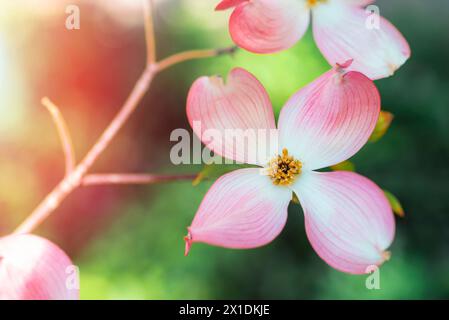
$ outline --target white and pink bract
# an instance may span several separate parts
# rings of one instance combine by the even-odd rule
[[[317,45],[328,62],[332,65],[351,59],[355,60],[350,69],[361,72],[373,80],[391,76],[411,55],[408,43],[399,31],[386,19],[377,15],[378,26],[369,25],[369,16],[363,7],[375,1],[367,0],[223,0],[217,5],[216,10],[235,8],[230,18],[229,27],[231,36],[237,45],[249,51],[256,53],[273,53],[290,48],[303,37],[308,28],[312,16],[313,35]]]
[[[72,275],[72,263],[69,257],[57,246],[51,242],[43,238],[33,235],[25,234],[23,235],[12,235],[0,238],[0,300],[6,299],[11,300],[74,300],[79,298],[79,289],[77,286],[71,287],[71,283],[69,277],[78,275]]]
[[[280,234],[287,220],[287,208],[294,192],[298,197],[304,211],[306,233],[313,247],[320,257],[335,269],[354,274],[366,273],[368,267],[381,264],[390,256],[386,250],[394,240],[395,222],[391,207],[382,190],[375,183],[353,172],[320,172],[316,171],[339,163],[351,157],[365,145],[376,124],[380,110],[380,96],[372,80],[358,72],[344,70],[351,65],[349,60],[345,65],[336,67],[293,95],[283,108],[278,121],[279,142],[277,154],[281,154],[284,149],[302,164],[301,172],[290,185],[277,185],[258,168],[239,169],[223,176],[216,181],[205,196],[193,220],[186,238],[186,255],[194,241],[230,248],[254,248],[268,244]],[[201,121],[203,127],[222,130],[231,129],[275,128],[275,119],[268,95],[260,82],[252,75],[243,69],[238,68],[231,71],[226,84],[213,77],[201,77],[191,87],[187,102],[187,112],[190,123]],[[230,142],[225,140],[206,145],[225,157],[240,161],[242,154],[223,151]],[[252,145],[247,152],[256,154],[258,145]],[[261,167],[266,167],[268,163],[255,163]],[[201,138],[201,132],[194,132]]]

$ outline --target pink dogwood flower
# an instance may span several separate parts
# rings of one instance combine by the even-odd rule
[[[43,238],[32,235],[10,235],[0,239],[0,300],[72,300],[79,299],[79,290],[77,286],[77,279],[78,275],[73,274],[73,268],[71,260],[68,257],[61,249],[51,242]],[[69,277],[76,277],[74,281],[70,281]]]
[[[236,44],[249,51],[256,53],[273,53],[290,48],[301,39],[307,30],[312,15],[313,35],[317,45],[324,56],[331,65],[350,59],[354,59],[351,69],[363,73],[373,80],[391,76],[410,56],[410,48],[402,34],[387,20],[376,14],[365,12],[363,7],[373,2],[373,0],[223,0],[217,5],[216,10],[235,8],[230,18],[229,27],[231,36]]]
[[[312,246],[321,258],[334,268],[348,273],[363,274],[369,266],[379,265],[390,257],[386,250],[394,240],[395,222],[391,207],[382,190],[370,180],[354,172],[320,172],[316,170],[334,165],[348,159],[364,146],[376,125],[380,110],[380,96],[373,82],[361,73],[343,69],[349,67],[349,62],[329,71],[292,96],[281,111],[278,123],[278,148],[271,151],[272,159],[267,162],[260,161],[249,162],[263,168],[243,168],[224,175],[215,182],[205,196],[196,214],[185,238],[187,255],[194,241],[230,248],[254,248],[268,244],[280,234],[287,220],[287,208],[294,192],[298,197],[304,212],[306,232]],[[222,131],[229,129],[259,129],[276,130],[275,119],[269,97],[263,86],[253,75],[241,68],[231,70],[226,84],[218,77],[200,77],[191,87],[187,102],[187,115],[196,135],[213,151],[227,158],[241,162],[245,157],[234,148],[228,148],[232,143],[225,134],[223,140],[208,141],[203,137],[204,130],[211,129]],[[256,154],[259,145],[248,145],[247,152]],[[202,122],[201,131],[192,124],[196,121]]]

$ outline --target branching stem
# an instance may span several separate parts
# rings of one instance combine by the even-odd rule
[[[47,109],[52,117],[57,129],[61,142],[64,154],[65,159],[65,163],[66,175],[67,176],[73,171],[76,162],[74,149],[70,133],[67,125],[59,109],[55,104],[51,102],[49,98],[44,97],[41,102]]]
[[[14,233],[30,233],[54,212],[54,211],[70,193],[81,185],[110,184],[122,184],[126,183],[139,184],[179,180],[192,180],[196,177],[192,175],[179,176],[135,175],[87,175],[88,171],[107,147],[135,110],[142,98],[148,90],[156,74],[169,67],[188,60],[210,57],[226,54],[233,54],[237,48],[233,47],[222,49],[200,50],[187,51],[173,55],[156,63],[154,32],[152,13],[152,0],[144,0],[145,37],[147,46],[147,65],[121,109],[81,162],[75,166],[72,143],[67,128],[57,107],[47,98],[43,98],[43,103],[50,111],[58,128],[66,157],[67,174],[63,179],[44,199],[26,219],[22,224],[17,227]]]
[[[108,174],[89,174],[84,177],[82,181],[82,186],[109,185],[135,184],[142,185],[160,183],[164,182],[179,181],[192,181],[196,178],[197,174],[173,175],[145,174],[133,174],[113,173]]]

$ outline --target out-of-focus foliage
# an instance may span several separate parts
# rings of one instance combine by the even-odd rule
[[[194,188],[189,181],[152,186],[82,188],[71,195],[37,233],[43,233],[67,251],[81,270],[81,298],[235,298],[292,298],[369,299],[449,298],[449,166],[449,65],[446,60],[449,55],[449,3],[445,0],[424,1],[416,0],[378,1],[380,13],[390,19],[405,35],[412,47],[412,58],[393,77],[376,82],[382,97],[382,103],[395,117],[394,123],[378,142],[367,144],[351,161],[359,172],[394,194],[401,202],[407,215],[405,219],[397,219],[396,238],[391,248],[392,258],[380,268],[381,290],[368,290],[365,286],[366,277],[343,274],[327,266],[312,249],[305,235],[303,217],[299,204],[291,203],[286,228],[272,244],[255,250],[230,250],[199,244],[194,245],[188,257],[184,257],[183,237],[205,193],[221,172],[213,170]],[[140,4],[130,11],[121,10],[112,17],[103,6],[114,9],[113,1],[81,1],[81,30],[71,32],[64,29],[64,6],[75,1],[61,0],[48,17],[39,17],[31,10],[25,23],[4,27],[0,36],[0,59],[5,51],[15,60],[8,67],[20,65],[22,72],[5,83],[25,82],[27,94],[7,89],[13,97],[1,103],[0,170],[0,231],[5,235],[23,218],[54,185],[63,174],[63,161],[59,143],[50,119],[38,102],[45,94],[59,104],[72,132],[79,158],[85,153],[117,111],[143,68],[145,56]],[[170,132],[177,128],[189,128],[185,112],[185,99],[191,83],[200,76],[218,74],[225,76],[233,66],[245,67],[261,80],[270,95],[276,115],[291,95],[330,68],[317,50],[311,31],[291,50],[273,55],[257,55],[239,50],[233,58],[226,56],[184,63],[160,74],[135,114],[93,169],[102,172],[200,172],[204,166],[170,166]],[[162,57],[182,50],[228,46],[232,44],[226,29],[227,12],[213,13],[214,1],[160,0],[156,17],[158,54]],[[10,42],[3,42],[3,34],[10,30]],[[132,0],[116,0],[130,5]]]
[[[356,170],[355,165],[354,163],[348,160],[346,161],[344,161],[335,165],[331,166],[331,169],[335,171],[341,170],[342,171],[349,171],[353,172]]]
[[[435,18],[430,3],[425,6],[418,1],[407,1],[407,10],[403,10],[404,1],[378,1],[383,14],[394,21],[412,44],[413,58],[394,77],[377,82],[384,103],[395,116],[394,125],[384,137],[376,143],[367,145],[352,161],[359,172],[397,195],[407,210],[407,219],[397,221],[397,232],[390,261],[380,268],[381,290],[368,290],[365,286],[366,277],[343,274],[327,266],[314,252],[307,241],[301,210],[298,204],[291,203],[288,222],[280,237],[266,247],[244,251],[223,249],[195,243],[189,256],[184,258],[182,238],[212,180],[203,182],[194,188],[188,183],[178,183],[165,186],[148,188],[149,199],[124,205],[115,209],[121,213],[110,230],[100,237],[81,258],[82,295],[86,298],[120,297],[139,298],[272,298],[389,299],[449,297],[449,281],[446,275],[449,264],[449,215],[448,193],[449,169],[449,98],[444,88],[449,84],[447,73],[448,38],[432,36],[430,29],[449,30],[447,20]],[[320,55],[309,32],[299,44],[287,52],[270,56],[261,56],[239,51],[234,58],[224,57],[185,64],[167,72],[164,78],[164,86],[177,85],[179,98],[172,107],[183,120],[185,96],[192,81],[199,76],[215,74],[226,75],[234,65],[246,68],[257,76],[268,90],[277,114],[282,106],[293,93],[329,68]],[[191,23],[183,25],[183,34],[177,34],[175,28],[164,34],[168,42],[179,44],[176,48],[205,47],[227,44],[229,40],[221,35],[226,31],[220,29],[218,37],[210,36],[201,26],[201,20],[187,20]],[[156,90],[168,90],[162,86]]]
[[[231,165],[211,164],[205,164],[192,183],[194,187],[195,186],[201,183],[202,181],[207,180],[215,180],[222,175],[238,169],[246,167],[243,165],[239,165],[235,164]]]
[[[384,190],[384,192],[389,202],[392,207],[394,213],[401,217],[404,217],[405,215],[404,211],[400,202],[397,198],[397,197],[392,194],[391,192]]]

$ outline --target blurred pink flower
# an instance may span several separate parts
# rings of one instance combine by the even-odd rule
[[[245,49],[257,53],[273,53],[292,47],[297,41],[301,39],[307,30],[311,14],[313,18],[313,34],[318,47],[324,56],[331,65],[350,59],[355,60],[350,69],[363,73],[373,80],[391,76],[410,56],[410,49],[407,42],[399,31],[387,20],[382,17],[365,12],[362,7],[375,1],[367,0],[223,0],[217,5],[216,10],[223,10],[236,7],[230,18],[229,27],[231,36],[236,44]],[[379,21],[378,25],[371,23],[375,20]]]
[[[32,235],[10,235],[0,239],[0,300],[20,300],[73,300],[79,298],[78,275],[72,272],[76,272],[73,268],[71,260],[68,257],[61,249],[51,242],[43,238]]]
[[[186,256],[193,242],[201,242],[229,248],[253,248],[266,245],[279,235],[287,220],[287,208],[294,192],[298,197],[304,210],[306,233],[313,247],[320,257],[334,268],[345,272],[358,274],[365,273],[368,266],[379,265],[389,257],[386,251],[394,239],[395,223],[391,208],[382,190],[368,179],[352,172],[319,172],[315,171],[341,162],[351,157],[366,143],[374,128],[380,112],[380,98],[377,89],[371,80],[359,72],[346,72],[343,67],[349,67],[349,63],[336,67],[293,95],[283,108],[278,122],[279,146],[270,162],[252,162],[263,168],[244,168],[224,175],[215,182],[204,198],[193,220],[186,238]],[[215,129],[222,132],[229,129],[252,129],[256,128],[275,129],[275,119],[268,95],[260,82],[252,75],[243,69],[237,68],[230,72],[227,85],[218,77],[200,77],[191,87],[187,102],[187,114],[196,134],[213,151],[228,158],[240,161],[245,157],[228,146],[233,144],[225,137],[222,141],[206,142],[202,131],[195,130],[194,121],[201,121],[202,129]],[[248,153],[257,153],[258,144],[248,146]]]

